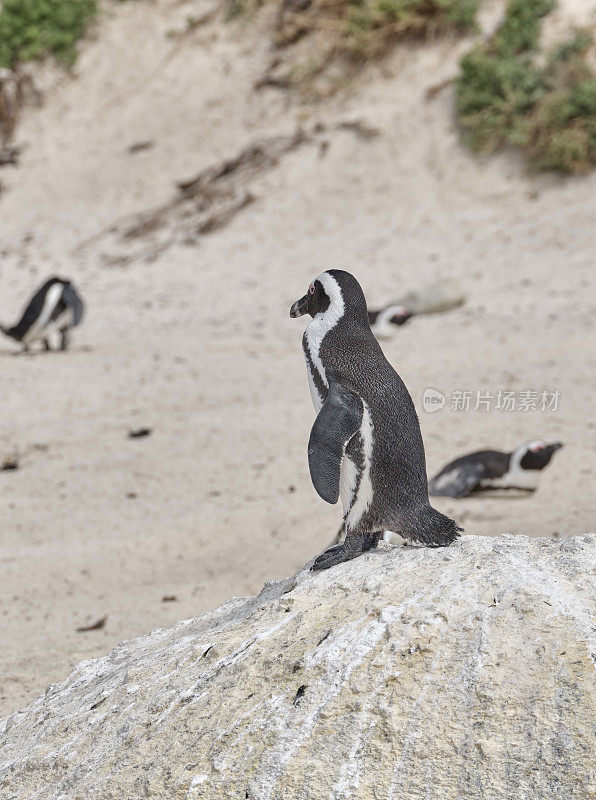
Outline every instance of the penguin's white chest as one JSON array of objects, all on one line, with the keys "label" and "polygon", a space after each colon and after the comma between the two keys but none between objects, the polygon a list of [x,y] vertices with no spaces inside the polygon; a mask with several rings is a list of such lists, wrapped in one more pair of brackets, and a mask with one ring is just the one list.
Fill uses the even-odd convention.
[{"label": "penguin's white chest", "polygon": [[305,331],[305,356],[309,389],[315,412],[318,413],[323,403],[323,399],[316,385],[314,372],[316,371],[320,380],[328,388],[328,379],[319,353],[324,333],[322,332],[320,323],[314,318]]},{"label": "penguin's white chest", "polygon": [[320,312],[315,315],[305,330],[305,349],[307,353],[307,372],[311,397],[316,413],[320,410],[323,400],[316,386],[312,370],[316,371],[324,386],[328,388],[329,384],[324,365],[320,354],[321,346],[325,337],[337,325],[344,313],[345,307],[339,287],[333,278],[328,275],[322,275],[320,279],[329,295],[332,299],[329,306],[324,312]]},{"label": "penguin's white chest", "polygon": [[33,323],[23,337],[23,342],[27,344],[31,343],[43,337],[45,329],[53,312],[61,297],[63,290],[62,284],[54,284],[47,292],[44,300],[43,305],[38,317]]},{"label": "penguin's white chest", "polygon": [[524,470],[517,464],[513,464],[509,471],[499,478],[482,480],[480,485],[484,488],[493,488],[500,489],[515,488],[529,490],[534,490],[538,487],[540,472],[536,470]]},{"label": "penguin's white chest", "polygon": [[370,411],[366,403],[363,401],[363,414],[361,426],[355,436],[359,438],[361,450],[361,465],[357,466],[351,458],[344,454],[340,470],[340,498],[342,502],[346,527],[348,531],[357,527],[365,513],[371,506],[374,495],[374,490],[371,473],[374,445],[374,428]]},{"label": "penguin's white chest", "polygon": [[320,349],[324,336],[328,333],[331,328],[326,322],[325,318],[325,314],[317,315],[306,328],[306,343],[310,359],[314,369],[316,369],[324,384],[328,387],[328,381],[323,363],[320,357]]},{"label": "penguin's white chest", "polygon": [[311,363],[307,357],[306,359],[307,375],[310,395],[316,414],[320,411],[323,403],[323,399],[320,394],[315,384]]}]

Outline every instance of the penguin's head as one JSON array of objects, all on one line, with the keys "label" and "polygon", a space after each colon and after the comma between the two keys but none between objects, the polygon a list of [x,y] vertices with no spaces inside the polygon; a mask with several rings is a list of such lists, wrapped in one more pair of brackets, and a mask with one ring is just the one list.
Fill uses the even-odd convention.
[{"label": "penguin's head", "polygon": [[398,305],[390,308],[391,314],[388,320],[388,322],[394,325],[400,326],[407,322],[413,315],[412,311],[406,307],[402,305]]},{"label": "penguin's head", "polygon": [[318,314],[322,314],[329,310],[333,311],[333,316],[338,319],[344,315],[348,315],[353,318],[359,318],[368,324],[367,309],[365,297],[360,285],[354,276],[344,270],[332,269],[321,274],[310,285],[306,294],[292,305],[290,309],[290,317],[296,318],[308,313],[313,318]]},{"label": "penguin's head", "polygon": [[371,327],[376,324],[384,327],[389,324],[400,326],[406,323],[415,314],[410,309],[403,305],[392,305],[381,309],[368,311],[368,317]]},{"label": "penguin's head", "polygon": [[519,458],[519,466],[524,470],[541,470],[548,465],[554,453],[563,446],[561,442],[550,443],[540,440],[528,442],[518,448]]}]

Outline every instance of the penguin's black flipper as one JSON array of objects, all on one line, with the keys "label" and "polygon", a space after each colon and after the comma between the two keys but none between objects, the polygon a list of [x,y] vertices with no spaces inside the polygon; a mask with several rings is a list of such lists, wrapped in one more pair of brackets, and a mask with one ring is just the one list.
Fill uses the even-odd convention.
[{"label": "penguin's black flipper", "polygon": [[327,397],[319,412],[311,431],[308,447],[309,468],[314,487],[319,495],[328,503],[334,504],[338,501],[339,495],[340,468],[346,444],[359,429],[362,423],[363,409],[362,401],[355,395],[330,379]]},{"label": "penguin's black flipper", "polygon": [[452,469],[445,469],[429,481],[429,496],[443,496],[457,498],[465,497],[477,486],[485,475],[485,469],[483,464],[477,463],[464,463],[457,466]]}]

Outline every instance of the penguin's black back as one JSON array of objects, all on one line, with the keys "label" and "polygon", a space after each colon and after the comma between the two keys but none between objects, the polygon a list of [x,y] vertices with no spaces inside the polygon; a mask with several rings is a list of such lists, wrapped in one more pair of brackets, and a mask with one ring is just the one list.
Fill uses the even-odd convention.
[{"label": "penguin's black back", "polygon": [[324,339],[320,349],[322,363],[331,365],[342,384],[360,396],[366,403],[373,422],[375,436],[372,475],[376,491],[385,482],[390,483],[391,494],[396,490],[392,477],[398,473],[400,489],[423,499],[426,494],[426,469],[424,448],[417,415],[409,393],[402,380],[384,356],[380,346],[368,326],[353,325],[350,320],[342,320]]},{"label": "penguin's black back", "polygon": [[470,494],[484,489],[486,481],[493,481],[501,478],[510,470],[512,454],[499,451],[487,450],[474,452],[458,458],[448,464],[429,481],[429,492],[431,496],[465,497]]},{"label": "penguin's black back", "polygon": [[16,339],[21,340],[40,315],[42,311],[48,290],[54,285],[58,283],[63,284],[64,282],[61,278],[54,276],[46,281],[33,296],[24,310],[18,323],[10,329],[10,335]]},{"label": "penguin's black back", "polygon": [[511,453],[506,453],[501,451],[489,450],[483,451],[477,451],[460,457],[450,462],[439,471],[433,480],[438,478],[453,470],[470,464],[481,465],[483,469],[483,478],[490,479],[501,478],[509,469],[511,458]]},{"label": "penguin's black back", "polygon": [[[454,522],[430,507],[424,447],[417,415],[410,395],[402,380],[386,358],[369,325],[365,299],[360,286],[350,274],[331,269],[328,273],[340,283],[345,307],[343,315],[321,341],[319,356],[325,368],[333,371],[336,380],[362,398],[368,409],[373,425],[373,455],[370,466],[370,475],[373,488],[373,500],[359,523],[360,528],[393,530],[421,541],[436,544],[447,544],[458,536]],[[347,455],[358,458],[358,444],[352,439],[346,450]],[[346,286],[346,279],[351,279],[355,286],[350,283]]]}]

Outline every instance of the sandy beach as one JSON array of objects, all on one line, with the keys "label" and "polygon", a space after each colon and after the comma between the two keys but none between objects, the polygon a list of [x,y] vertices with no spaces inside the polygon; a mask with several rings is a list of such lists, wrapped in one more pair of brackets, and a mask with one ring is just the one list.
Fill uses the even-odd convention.
[{"label": "sandy beach", "polygon": [[[79,661],[105,653],[117,643],[201,613],[234,596],[257,592],[265,581],[290,575],[331,541],[342,512],[319,499],[310,482],[305,448],[313,418],[300,342],[306,320],[290,320],[288,310],[316,275],[328,267],[342,267],[357,275],[372,307],[441,277],[457,277],[467,293],[467,304],[449,313],[413,319],[382,346],[414,398],[424,436],[429,474],[465,451],[490,447],[507,450],[534,437],[565,443],[531,497],[435,501],[472,534],[522,533],[533,536],[565,536],[594,530],[595,424],[590,410],[596,390],[595,314],[596,176],[529,175],[516,153],[477,157],[462,148],[455,123],[451,85],[428,100],[426,90],[452,77],[469,38],[400,46],[384,63],[369,67],[349,90],[313,106],[282,90],[253,88],[272,56],[263,30],[268,16],[226,24],[219,15],[177,40],[165,35],[211,9],[208,2],[161,2],[108,4],[81,49],[72,77],[49,65],[39,70],[44,106],[25,110],[16,138],[22,149],[21,165],[0,170],[0,321],[14,322],[32,291],[53,273],[73,278],[88,306],[67,353],[22,355],[7,337],[0,342],[1,387],[0,458],[18,457],[19,470],[0,472],[1,590],[0,717],[20,708]],[[300,127],[306,140],[241,182],[251,201],[220,229],[201,233],[179,209],[165,214],[162,226],[134,239],[121,234],[140,214],[164,206],[177,196],[177,185],[265,137],[292,135]],[[509,411],[497,408],[497,393],[536,392],[534,408]],[[562,28],[581,18],[583,4],[562,1],[550,28]],[[434,413],[424,412],[423,393],[430,386],[445,395],[445,407]],[[451,410],[457,392],[469,392],[470,409]],[[541,392],[557,396],[556,408],[539,409]],[[482,21],[488,26],[501,5],[489,2]],[[356,120],[378,133],[367,138],[349,124]],[[149,437],[129,439],[129,430],[151,427]],[[76,632],[106,616],[99,630]],[[479,391],[492,399],[475,410]]]}]

